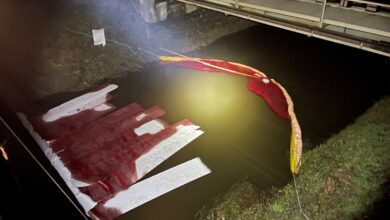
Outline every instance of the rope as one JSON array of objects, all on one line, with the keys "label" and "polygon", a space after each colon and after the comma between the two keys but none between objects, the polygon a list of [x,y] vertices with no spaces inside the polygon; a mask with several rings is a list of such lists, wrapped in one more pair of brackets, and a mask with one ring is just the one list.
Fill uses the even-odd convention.
[{"label": "rope", "polygon": [[308,216],[303,212],[302,206],[300,200],[300,198],[298,192],[297,186],[296,179],[294,174],[292,174],[294,183],[294,187],[298,203],[300,211],[300,215],[301,214],[307,219],[305,220],[310,220]]},{"label": "rope", "polygon": [[[170,50],[164,48],[160,48],[160,50],[186,58],[190,59],[196,62],[198,62],[204,65],[224,71],[239,75],[240,75],[252,78],[257,78],[254,76],[250,75],[236,71],[217,66],[212,64],[188,57]],[[115,40],[109,39],[106,38],[106,41],[111,42],[118,45],[123,46],[129,49],[132,53],[136,54],[137,52],[133,50],[130,46],[126,44]],[[62,28],[65,30],[69,32],[81,35],[88,37],[93,37],[92,35],[85,33],[77,31],[67,28]],[[152,55],[158,58],[159,56],[156,54],[152,52],[139,47],[137,49],[140,51],[142,51]]]},{"label": "rope", "polygon": [[243,73],[233,70],[225,68],[215,65],[202,61],[196,58],[187,57],[187,56],[180,54],[179,53],[168,50],[169,49],[160,48],[160,50],[170,53],[174,54],[175,55],[180,56],[184,58],[186,58],[192,61],[200,63],[206,66],[208,66],[217,69],[227,72],[229,72],[233,74],[245,76],[251,78],[256,78],[256,76],[251,75]]},{"label": "rope", "polygon": [[172,54],[185,58],[191,58],[187,56],[181,54],[168,49],[162,48],[159,49],[161,50]]},{"label": "rope", "polygon": [[158,55],[155,53],[151,51],[138,47],[137,49],[141,51],[149,54],[157,58],[158,61],[159,59],[159,55]]},{"label": "rope", "polygon": [[[128,48],[132,53],[137,54],[137,51],[136,51],[129,45],[125,43],[111,39],[107,39],[106,37],[106,41],[109,42],[114,43],[114,44]],[[62,28],[65,30],[72,33],[77,34],[91,38],[93,38],[94,37],[90,34],[85,33],[81,32],[68,28]],[[157,54],[151,51],[144,49],[140,47],[135,48],[139,51],[149,54],[154,57],[158,59],[160,55]],[[181,56],[186,57],[182,55],[181,55],[163,48],[160,48],[161,50]]]},{"label": "rope", "polygon": [[[114,43],[114,44],[128,48],[132,53],[137,54],[137,52],[130,47],[132,46],[129,46],[129,45],[122,42],[121,42],[114,40],[105,38],[106,41],[109,42]],[[62,28],[65,30],[69,32],[77,34],[88,37],[92,38],[94,37],[90,34],[85,33],[81,32],[71,29],[67,28]]]}]

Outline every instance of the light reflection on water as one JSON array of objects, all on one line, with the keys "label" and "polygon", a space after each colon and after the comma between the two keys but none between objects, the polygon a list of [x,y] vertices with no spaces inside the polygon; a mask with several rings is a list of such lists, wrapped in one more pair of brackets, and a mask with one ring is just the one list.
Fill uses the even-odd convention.
[{"label": "light reflection on water", "polygon": [[[246,89],[247,78],[218,73],[208,73],[179,68],[158,65],[148,69],[142,73],[133,73],[123,79],[119,80],[119,88],[115,95],[114,103],[121,105],[134,101],[138,102],[146,107],[158,104],[168,113],[163,118],[171,123],[187,118],[199,126],[206,132],[200,137],[153,171],[148,176],[155,174],[185,161],[199,156],[212,171],[212,174],[150,202],[124,215],[121,219],[158,219],[181,219],[191,219],[196,211],[213,195],[223,192],[231,185],[241,178],[247,177],[261,187],[286,184],[290,176],[288,156],[290,127],[289,122],[276,117],[261,99]],[[174,204],[175,210],[187,210],[180,214],[167,211]],[[181,201],[180,205],[176,201]]]}]

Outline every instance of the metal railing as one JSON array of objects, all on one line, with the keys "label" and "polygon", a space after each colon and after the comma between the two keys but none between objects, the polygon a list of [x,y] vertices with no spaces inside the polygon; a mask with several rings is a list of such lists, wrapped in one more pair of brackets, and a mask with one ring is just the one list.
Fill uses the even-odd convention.
[{"label": "metal railing", "polygon": [[323,3],[323,4],[320,20],[319,27],[322,28],[323,26],[323,22],[326,8],[327,0],[324,0]]},{"label": "metal railing", "polygon": [[[330,19],[325,16],[329,6],[335,6],[324,0],[319,8],[321,14],[316,16],[312,14],[306,14],[258,4],[242,0],[176,0],[184,3],[191,4],[208,9],[221,12],[227,15],[232,15],[257,22],[286,30],[329,41],[372,52],[390,57],[390,48],[386,46],[380,41],[390,42],[390,34],[385,28],[384,30],[366,26],[360,26],[356,24]],[[366,15],[372,16],[371,13]]]}]

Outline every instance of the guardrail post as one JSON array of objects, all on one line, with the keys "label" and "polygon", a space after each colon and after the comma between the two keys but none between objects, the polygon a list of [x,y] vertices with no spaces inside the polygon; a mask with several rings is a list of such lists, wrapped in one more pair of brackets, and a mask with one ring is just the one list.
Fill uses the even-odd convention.
[{"label": "guardrail post", "polygon": [[235,0],[235,8],[239,8],[239,0]]},{"label": "guardrail post", "polygon": [[323,0],[323,4],[321,16],[320,21],[319,27],[322,28],[323,26],[323,20],[325,12],[327,1],[328,0]]}]

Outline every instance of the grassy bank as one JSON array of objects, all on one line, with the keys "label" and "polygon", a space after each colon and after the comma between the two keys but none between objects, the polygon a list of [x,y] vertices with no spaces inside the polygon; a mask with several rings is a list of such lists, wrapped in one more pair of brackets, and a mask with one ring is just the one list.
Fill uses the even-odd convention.
[{"label": "grassy bank", "polygon": [[[360,217],[365,212],[371,208],[375,201],[383,196],[383,188],[390,175],[390,97],[385,97],[349,126],[316,148],[303,154],[302,168],[296,179],[303,210],[310,219],[352,219]],[[250,183],[244,180],[231,187],[227,193],[216,198],[198,212],[197,219],[206,219],[211,220],[220,219],[306,219],[300,211],[292,182],[283,188],[279,189],[270,189],[260,192]]]}]

